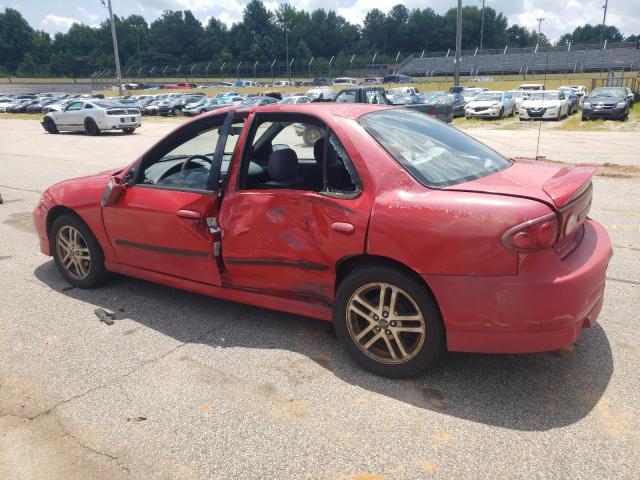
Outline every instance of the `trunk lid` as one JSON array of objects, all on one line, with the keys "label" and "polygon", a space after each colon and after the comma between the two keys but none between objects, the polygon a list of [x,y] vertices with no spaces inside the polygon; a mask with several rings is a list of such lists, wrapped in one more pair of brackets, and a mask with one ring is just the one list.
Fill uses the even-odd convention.
[{"label": "trunk lid", "polygon": [[509,168],[485,177],[446,188],[450,190],[470,191],[528,198],[545,203],[556,212],[558,232],[553,248],[561,258],[565,258],[580,244],[584,231],[583,224],[587,217],[591,206],[592,196],[591,178],[597,171],[596,167],[552,164],[529,161],[517,161]]},{"label": "trunk lid", "polygon": [[591,166],[580,166],[553,164],[529,161],[516,161],[512,166],[501,171],[484,177],[448,187],[447,190],[469,191],[514,196],[529,198],[548,204],[556,210],[560,209],[584,192],[589,187],[591,178],[595,173],[597,169]]}]

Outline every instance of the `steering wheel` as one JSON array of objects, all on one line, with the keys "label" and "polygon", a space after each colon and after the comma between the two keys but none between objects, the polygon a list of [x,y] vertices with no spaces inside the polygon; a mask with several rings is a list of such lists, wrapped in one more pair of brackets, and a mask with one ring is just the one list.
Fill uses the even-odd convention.
[{"label": "steering wheel", "polygon": [[180,170],[181,172],[186,170],[191,162],[197,159],[198,160],[202,160],[212,165],[212,160],[207,157],[203,155],[199,155],[195,154],[197,155],[192,155],[185,159],[185,160],[182,164]]}]

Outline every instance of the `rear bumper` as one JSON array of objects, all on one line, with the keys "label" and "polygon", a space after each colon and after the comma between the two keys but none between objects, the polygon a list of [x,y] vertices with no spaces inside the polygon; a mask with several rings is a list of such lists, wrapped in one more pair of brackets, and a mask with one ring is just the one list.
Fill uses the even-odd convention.
[{"label": "rear bumper", "polygon": [[585,225],[585,235],[579,247],[562,261],[552,249],[522,257],[517,275],[488,277],[424,275],[426,281],[432,289],[439,304],[445,322],[448,350],[455,351],[494,353],[527,353],[553,350],[573,343],[579,338],[582,328],[593,327],[602,306],[606,271],[612,252],[609,236],[602,226],[588,219]]}]

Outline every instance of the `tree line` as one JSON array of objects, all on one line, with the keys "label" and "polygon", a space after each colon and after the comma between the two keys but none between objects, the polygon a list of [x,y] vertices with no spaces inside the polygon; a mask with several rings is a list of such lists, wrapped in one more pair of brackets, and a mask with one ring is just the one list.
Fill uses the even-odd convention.
[{"label": "tree line", "polygon": [[[325,60],[335,55],[343,59],[354,55],[371,59],[375,53],[377,63],[393,61],[399,51],[402,58],[413,52],[442,52],[455,47],[456,8],[440,15],[430,8],[410,10],[400,3],[387,12],[374,8],[367,13],[362,26],[352,24],[332,10],[318,9],[309,12],[283,3],[275,12],[269,11],[261,0],[252,0],[244,8],[241,21],[229,27],[218,19],[210,18],[204,26],[189,10],[179,11],[166,10],[159,18],[149,23],[140,14],[115,18],[121,62],[125,68],[136,65],[172,65],[208,62],[219,64],[238,60],[268,62],[285,59],[287,43],[289,57],[307,61],[312,57]],[[19,11],[7,7],[0,15],[0,73],[23,75],[86,76],[99,69],[112,68],[114,64],[110,25],[107,18],[97,27],[74,23],[66,33],[49,34],[31,27]],[[487,6],[484,14],[483,49],[550,45],[546,35],[519,25],[508,25],[506,16]],[[616,27],[587,24],[563,35],[556,44],[634,41],[640,39],[639,35],[624,36]],[[481,8],[466,5],[463,9],[462,49],[475,49],[480,43],[482,17]]]}]

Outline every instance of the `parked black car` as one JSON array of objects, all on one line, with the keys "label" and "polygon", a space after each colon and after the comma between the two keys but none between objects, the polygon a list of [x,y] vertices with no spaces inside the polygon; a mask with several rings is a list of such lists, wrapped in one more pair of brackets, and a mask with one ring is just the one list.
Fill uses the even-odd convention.
[{"label": "parked black car", "polygon": [[195,94],[191,95],[184,95],[180,97],[174,101],[163,102],[158,105],[158,114],[165,116],[172,115],[179,116],[182,114],[182,110],[189,104],[199,102],[204,96],[204,94]]},{"label": "parked black car", "polygon": [[42,100],[39,102],[31,104],[26,107],[26,113],[41,113],[43,108],[48,105],[51,104],[55,103],[59,101],[59,99],[54,97],[55,98],[49,98]]},{"label": "parked black car", "polygon": [[600,87],[595,89],[585,99],[582,106],[582,120],[588,120],[597,118],[612,119],[619,119],[623,120],[627,119],[629,111],[629,104],[627,96],[627,90],[623,87]]}]

